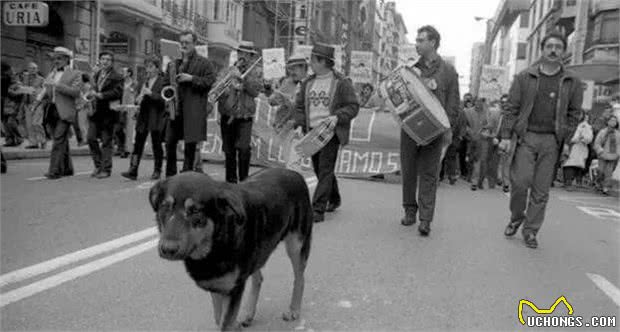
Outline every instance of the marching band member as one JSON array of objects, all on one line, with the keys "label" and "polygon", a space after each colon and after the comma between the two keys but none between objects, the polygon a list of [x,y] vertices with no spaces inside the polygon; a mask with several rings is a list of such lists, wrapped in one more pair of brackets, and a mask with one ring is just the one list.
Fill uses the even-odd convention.
[{"label": "marching band member", "polygon": [[[434,213],[438,180],[443,144],[451,141],[450,132],[438,137],[427,145],[420,146],[403,130],[401,134],[401,158],[403,186],[403,206],[406,214],[401,221],[401,225],[410,226],[416,222],[416,214],[420,209],[420,224],[418,230],[421,235],[426,236],[430,233],[430,226]],[[422,79],[425,80],[447,113],[452,128],[456,127],[459,105],[458,76],[453,66],[446,62],[437,54],[437,50],[440,45],[440,34],[433,26],[424,26],[417,30],[416,48],[422,59],[414,66],[420,71]],[[419,184],[419,196],[417,194]]]},{"label": "marching band member", "polygon": [[168,65],[168,72],[164,78],[164,86],[171,85],[169,72],[173,64],[177,70],[176,81],[178,85],[176,96],[179,107],[174,119],[169,119],[166,135],[166,177],[174,176],[177,172],[176,157],[176,148],[179,140],[184,140],[184,162],[181,172],[192,171],[194,167],[196,155],[196,148],[200,142],[206,140],[207,134],[207,116],[208,94],[216,77],[214,66],[210,61],[197,54],[196,50],[197,36],[193,31],[186,31],[181,33],[180,38],[182,58]]},{"label": "marching band member", "polygon": [[[114,68],[114,56],[111,52],[104,51],[99,55],[100,68],[95,74],[93,80],[95,90],[92,93],[95,99],[95,111],[89,118],[88,135],[88,142],[95,168],[91,176],[100,179],[110,177],[112,168],[113,142],[114,127],[118,119],[118,113],[110,107],[113,102],[120,102],[122,96],[123,84],[123,78]],[[101,147],[98,141],[99,137],[102,141]]]},{"label": "marching band member", "polygon": [[73,54],[70,50],[63,47],[56,47],[52,54],[54,61],[54,69],[43,83],[44,87],[42,98],[46,99],[49,103],[47,112],[48,124],[50,125],[53,142],[48,173],[44,176],[49,179],[57,179],[64,176],[72,176],[74,172],[69,147],[69,131],[72,122],[76,120],[76,99],[80,97],[80,88],[82,84],[80,72],[72,70],[69,64]]},{"label": "marching band member", "polygon": [[130,161],[130,166],[128,171],[121,174],[124,177],[133,180],[137,180],[139,166],[145,143],[147,137],[150,132],[154,158],[154,170],[150,180],[158,180],[161,176],[163,161],[163,157],[162,138],[165,126],[165,105],[161,95],[161,91],[163,86],[163,79],[160,74],[160,63],[159,59],[153,57],[146,60],[145,63],[147,73],[147,77],[138,90],[139,92],[135,102],[139,106],[139,110],[136,116],[135,133],[135,141],[132,155]]},{"label": "marching band member", "polygon": [[334,48],[323,44],[317,44],[313,46],[310,64],[314,73],[308,79],[303,82],[297,95],[294,121],[296,126],[301,126],[306,133],[324,121],[331,121],[336,123],[335,134],[331,140],[319,152],[312,156],[313,168],[318,179],[318,183],[313,198],[314,222],[324,222],[324,213],[328,210],[332,211],[340,205],[341,201],[336,178],[334,174],[339,147],[348,143],[351,120],[357,116],[359,109],[359,104],[352,84],[343,76],[335,71]]},{"label": "marching band member", "polygon": [[275,126],[276,130],[278,130],[292,117],[296,95],[299,89],[299,84],[306,78],[308,71],[308,65],[303,55],[299,54],[293,54],[288,60],[286,64],[287,76],[281,79],[278,89],[269,97],[269,101],[270,105],[280,107],[276,115]]},{"label": "marching band member", "polygon": [[[251,154],[251,139],[253,120],[256,109],[255,99],[261,91],[262,83],[260,70],[250,68],[257,60],[258,53],[255,49],[253,43],[242,41],[237,50],[239,59],[235,65],[236,69],[232,69],[237,77],[237,82],[233,83],[230,89],[222,94],[218,100],[218,107],[221,117],[220,122],[223,145],[225,156],[226,181],[230,183],[236,183],[245,179],[249,173]],[[252,70],[241,81],[240,77],[248,70]]]}]

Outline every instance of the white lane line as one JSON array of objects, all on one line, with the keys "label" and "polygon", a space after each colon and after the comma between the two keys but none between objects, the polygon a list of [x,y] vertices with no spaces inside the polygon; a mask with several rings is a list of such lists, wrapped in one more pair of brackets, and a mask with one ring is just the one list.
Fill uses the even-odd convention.
[{"label": "white lane line", "polygon": [[[36,181],[48,179],[46,177],[42,176],[40,177],[33,177],[25,179],[28,181]],[[84,175],[92,173],[92,171],[83,171],[85,172],[80,172],[74,173],[74,175],[72,176]]]},{"label": "white lane line", "polygon": [[35,265],[7,273],[0,276],[0,288],[9,284],[22,281],[54,270],[72,263],[76,262],[104,253],[157,234],[156,226],[131,234],[106,242],[81,250],[58,257]]},{"label": "white lane line", "polygon": [[587,276],[593,281],[596,286],[600,289],[609,297],[610,297],[615,304],[620,307],[620,290],[616,287],[610,282],[602,276],[595,274],[586,273]]},{"label": "white lane line", "polygon": [[154,239],[147,242],[114,254],[60,273],[42,280],[14,290],[8,292],[0,295],[0,308],[9,304],[34,295],[64,283],[89,274],[124,260],[142,253],[153,248],[157,245],[158,239]]}]

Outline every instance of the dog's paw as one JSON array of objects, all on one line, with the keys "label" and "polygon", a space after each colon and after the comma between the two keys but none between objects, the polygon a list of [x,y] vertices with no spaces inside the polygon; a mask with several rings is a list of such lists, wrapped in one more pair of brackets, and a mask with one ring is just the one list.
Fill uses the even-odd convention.
[{"label": "dog's paw", "polygon": [[291,311],[283,313],[283,317],[282,315],[283,320],[288,321],[293,321],[298,319],[300,315],[300,313],[296,311]]},{"label": "dog's paw", "polygon": [[249,316],[245,317],[247,318],[242,319],[241,324],[242,327],[248,327],[252,325],[253,321],[253,317]]}]

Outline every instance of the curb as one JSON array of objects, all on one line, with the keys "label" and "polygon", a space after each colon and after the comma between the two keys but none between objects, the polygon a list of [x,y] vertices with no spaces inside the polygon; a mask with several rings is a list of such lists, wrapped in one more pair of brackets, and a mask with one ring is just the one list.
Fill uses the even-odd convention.
[{"label": "curb", "polygon": [[[6,160],[32,159],[45,158],[49,158],[51,154],[51,150],[20,150],[7,151],[3,148],[2,153]],[[90,155],[89,147],[81,147],[79,148],[71,148],[70,151],[71,156],[86,156]]]}]

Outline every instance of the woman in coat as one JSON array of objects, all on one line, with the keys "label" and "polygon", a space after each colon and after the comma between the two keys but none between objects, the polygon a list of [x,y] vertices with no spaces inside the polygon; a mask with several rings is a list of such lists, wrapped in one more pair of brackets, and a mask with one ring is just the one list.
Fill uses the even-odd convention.
[{"label": "woman in coat", "polygon": [[161,92],[163,85],[163,79],[159,70],[160,66],[160,61],[156,58],[146,59],[145,66],[146,64],[147,77],[139,89],[140,93],[136,98],[136,102],[139,106],[139,110],[136,116],[135,135],[135,140],[133,152],[131,156],[129,170],[120,174],[124,177],[132,180],[136,180],[138,175],[138,170],[146,139],[150,132],[154,159],[154,169],[151,179],[158,180],[161,176],[163,161],[163,154],[162,141],[164,133],[165,123],[165,106],[164,101],[161,96]]},{"label": "woman in coat", "polygon": [[577,178],[577,183],[581,183],[581,179],[588,155],[589,150],[588,145],[593,141],[593,131],[589,121],[588,113],[582,112],[581,117],[582,119],[575,132],[569,144],[567,160],[563,163],[564,183],[564,188],[568,190],[572,190],[572,185],[573,179]]},{"label": "woman in coat", "polygon": [[600,175],[599,182],[602,188],[602,193],[606,195],[608,194],[611,180],[611,176],[618,162],[620,154],[620,132],[618,129],[618,120],[616,116],[612,115],[607,119],[607,127],[601,130],[598,134],[595,141],[594,149],[598,157],[599,165],[599,173]]}]

